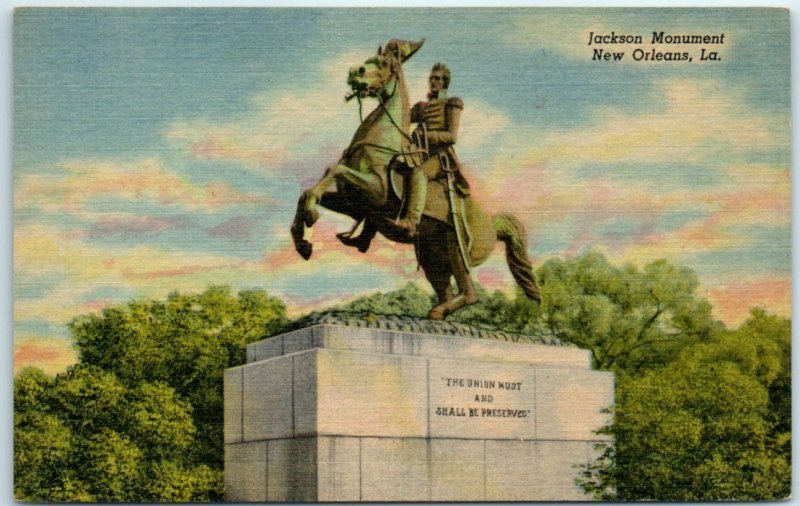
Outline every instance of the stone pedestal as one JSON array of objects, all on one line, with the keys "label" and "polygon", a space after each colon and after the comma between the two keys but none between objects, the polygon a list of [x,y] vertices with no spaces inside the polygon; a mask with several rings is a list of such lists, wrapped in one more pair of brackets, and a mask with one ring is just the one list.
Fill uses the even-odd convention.
[{"label": "stone pedestal", "polygon": [[225,499],[236,502],[289,501],[534,501],[587,500],[574,482],[580,471],[575,466],[594,459],[593,445],[603,439],[593,432],[609,421],[602,411],[613,403],[613,374],[591,370],[588,352],[574,347],[500,342],[490,340],[319,324],[249,345],[246,365],[225,372]]}]

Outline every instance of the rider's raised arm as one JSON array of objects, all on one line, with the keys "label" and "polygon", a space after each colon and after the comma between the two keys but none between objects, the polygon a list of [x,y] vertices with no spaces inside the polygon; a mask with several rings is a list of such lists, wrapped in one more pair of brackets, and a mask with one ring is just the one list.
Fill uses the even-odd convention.
[{"label": "rider's raised arm", "polygon": [[445,112],[446,130],[430,131],[428,133],[431,144],[455,144],[459,133],[461,113],[463,109],[463,101],[456,97],[448,98],[445,108]]}]

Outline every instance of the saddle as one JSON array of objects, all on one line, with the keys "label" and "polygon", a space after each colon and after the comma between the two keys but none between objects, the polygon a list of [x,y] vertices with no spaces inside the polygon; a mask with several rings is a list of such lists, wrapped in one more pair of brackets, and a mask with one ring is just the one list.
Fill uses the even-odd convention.
[{"label": "saddle", "polygon": [[[422,165],[421,159],[424,161],[427,156],[426,152],[412,148],[394,157],[387,167],[389,185],[390,189],[399,200],[404,201],[408,184],[408,180],[412,167]],[[468,197],[470,194],[470,185],[459,168],[453,169],[454,181],[454,188],[459,197]],[[444,184],[446,177],[446,171],[440,170],[435,174],[426,174],[429,184],[439,181]],[[442,165],[449,165],[449,161],[443,161]]]},{"label": "saddle", "polygon": [[[450,152],[441,152],[434,156],[439,157],[439,163],[424,163],[429,160],[427,146],[415,139],[410,145],[392,158],[386,168],[389,191],[395,196],[400,203],[393,217],[373,218],[366,216],[358,220],[350,231],[337,234],[337,238],[346,245],[356,247],[361,253],[366,252],[378,228],[376,220],[401,218],[407,211],[407,196],[413,167],[422,167],[428,181],[423,215],[449,225],[457,230],[462,255],[466,255],[471,248],[472,240],[470,229],[465,212],[466,200],[470,194],[468,183],[456,165],[451,163]],[[384,236],[391,230],[383,230]]]}]

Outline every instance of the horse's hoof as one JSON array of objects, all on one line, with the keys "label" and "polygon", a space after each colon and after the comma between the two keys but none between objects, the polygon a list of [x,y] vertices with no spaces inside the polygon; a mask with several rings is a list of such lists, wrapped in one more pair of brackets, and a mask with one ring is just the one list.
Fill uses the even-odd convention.
[{"label": "horse's hoof", "polygon": [[429,311],[428,315],[428,319],[433,320],[439,321],[444,320],[445,314],[444,310],[439,310],[435,308],[434,308]]},{"label": "horse's hoof", "polygon": [[295,246],[296,250],[304,260],[308,260],[312,256],[313,250],[313,245],[310,241],[302,240],[296,243]]}]

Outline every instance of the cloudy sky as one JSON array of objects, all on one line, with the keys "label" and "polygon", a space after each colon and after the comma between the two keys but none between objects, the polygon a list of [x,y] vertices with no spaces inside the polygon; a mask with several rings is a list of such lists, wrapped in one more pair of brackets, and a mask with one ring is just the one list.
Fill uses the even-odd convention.
[{"label": "cloudy sky", "polygon": [[[425,45],[405,66],[413,101],[424,98],[428,68],[441,60],[454,72],[450,92],[466,102],[457,150],[478,196],[492,212],[513,212],[527,225],[533,263],[595,249],[614,262],[643,264],[661,257],[696,270],[701,281],[700,294],[712,300],[717,318],[736,326],[756,304],[788,317],[790,310],[790,236],[789,15],[781,10],[586,10],[582,9],[432,10],[218,9],[214,10],[30,9],[16,12],[14,32],[14,277],[15,367],[33,363],[53,372],[74,360],[66,324],[75,316],[140,297],[163,297],[171,291],[200,291],[210,284],[263,289],[286,300],[293,314],[370,292],[397,288],[410,279],[422,283],[411,248],[378,240],[366,256],[339,245],[333,234],[348,228],[351,221],[326,212],[314,232],[315,254],[309,263],[295,255],[288,232],[297,196],[339,158],[358,123],[357,104],[344,102],[346,69],[364,60],[390,38],[426,39]],[[709,47],[721,61],[700,61],[700,46],[650,45],[653,33],[725,35],[724,44]],[[627,53],[620,62],[594,61],[589,33],[642,35],[642,45],[602,44],[604,50]],[[499,250],[474,276],[488,288],[508,289],[512,282]],[[634,48],[692,54],[692,62],[645,62],[632,59]]]}]

